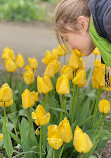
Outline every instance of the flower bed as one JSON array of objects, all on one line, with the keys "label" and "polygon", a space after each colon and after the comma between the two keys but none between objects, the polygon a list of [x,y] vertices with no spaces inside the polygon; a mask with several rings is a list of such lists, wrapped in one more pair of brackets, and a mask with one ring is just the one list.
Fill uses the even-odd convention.
[{"label": "flower bed", "polygon": [[[110,101],[109,103],[110,96],[108,92],[111,91],[111,88],[106,86],[105,81],[105,65],[101,64],[100,60],[96,59],[94,65],[94,70],[92,76],[92,80],[89,84],[88,89],[84,88],[85,85],[91,70],[85,71],[85,65],[81,53],[77,50],[72,50],[68,63],[61,66],[61,62],[62,55],[64,59],[67,54],[64,47],[58,46],[57,49],[53,49],[52,52],[47,51],[45,56],[42,61],[46,66],[45,72],[43,77],[37,75],[37,70],[39,67],[37,60],[34,58],[29,58],[28,61],[29,65],[26,66],[23,57],[20,53],[15,57],[13,50],[6,47],[2,55],[2,60],[4,60],[7,73],[7,79],[1,73],[2,81],[2,85],[0,91],[0,101],[1,111],[0,122],[1,126],[0,131],[0,157],[10,157],[43,158],[57,158],[55,157],[71,158],[75,157],[94,158],[93,153],[97,154],[100,149],[104,148],[111,136],[110,121],[105,118],[110,114]],[[19,69],[19,72],[14,79],[13,74]],[[105,98],[101,99],[102,93],[106,93]],[[93,53],[99,54],[97,47]],[[22,76],[22,68],[25,66],[25,71]],[[111,77],[109,77],[110,84],[111,86]]]}]

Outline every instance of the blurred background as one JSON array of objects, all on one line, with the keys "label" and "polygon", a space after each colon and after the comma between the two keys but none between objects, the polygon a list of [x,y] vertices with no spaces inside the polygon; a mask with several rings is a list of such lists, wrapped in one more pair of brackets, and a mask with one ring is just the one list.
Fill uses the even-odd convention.
[{"label": "blurred background", "polygon": [[[27,62],[28,57],[36,57],[38,61],[39,64],[38,73],[43,72],[44,68],[44,64],[41,63],[42,58],[45,56],[46,50],[52,51],[53,48],[57,48],[58,44],[55,34],[54,29],[53,18],[54,20],[54,10],[56,6],[60,0],[0,0],[0,56],[2,55],[3,51],[6,46],[14,50],[15,55],[19,54],[17,53],[21,53],[25,59],[27,65],[28,60]],[[94,55],[91,55],[85,59],[87,69],[92,66],[93,66],[94,59]],[[3,65],[3,61],[1,59],[0,65],[0,69],[6,69]]]}]

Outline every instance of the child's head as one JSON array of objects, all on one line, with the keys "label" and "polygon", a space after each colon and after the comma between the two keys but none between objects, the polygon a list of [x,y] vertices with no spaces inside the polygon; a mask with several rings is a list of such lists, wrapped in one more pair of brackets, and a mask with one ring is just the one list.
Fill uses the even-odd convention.
[{"label": "child's head", "polygon": [[62,0],[57,6],[55,10],[55,29],[58,40],[59,42],[61,37],[62,38],[66,40],[67,40],[72,49],[76,49],[75,48],[79,50],[86,56],[90,54],[93,51],[94,47],[89,31],[89,26],[90,12],[88,6],[88,4],[89,0]]}]

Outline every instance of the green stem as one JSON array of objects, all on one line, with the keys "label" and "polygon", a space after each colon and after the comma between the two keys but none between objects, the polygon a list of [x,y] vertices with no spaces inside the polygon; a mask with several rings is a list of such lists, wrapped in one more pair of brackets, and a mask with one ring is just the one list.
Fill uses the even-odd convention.
[{"label": "green stem", "polygon": [[31,132],[31,121],[30,112],[30,108],[28,108],[28,116],[29,122],[30,134]]},{"label": "green stem", "polygon": [[60,121],[61,123],[63,115],[63,111],[64,99],[64,95],[62,95],[62,101],[61,110]]},{"label": "green stem", "polygon": [[20,71],[19,77],[20,85],[20,92],[22,95],[22,82],[21,73],[22,75],[21,69],[19,69]]},{"label": "green stem", "polygon": [[100,99],[101,94],[101,90],[99,89],[98,88],[98,92],[97,99],[95,105],[94,112],[94,116],[92,122],[92,128],[93,128],[97,114],[98,106]]},{"label": "green stem", "polygon": [[65,118],[66,116],[67,111],[66,104],[66,95],[65,97]]},{"label": "green stem", "polygon": [[63,144],[59,157],[60,158],[61,158],[61,157],[63,153],[64,148],[64,144]]},{"label": "green stem", "polygon": [[41,151],[42,138],[42,127],[41,125],[40,134],[40,158],[42,158]]},{"label": "green stem", "polygon": [[55,158],[55,149],[53,149],[53,158]]},{"label": "green stem", "polygon": [[82,158],[82,152],[80,155],[80,158]]},{"label": "green stem", "polygon": [[91,105],[91,110],[90,114],[92,115],[92,111],[93,112],[96,99],[97,95],[97,91],[96,89],[96,94],[94,99],[93,102],[92,107]]},{"label": "green stem", "polygon": [[72,104],[71,117],[71,124],[73,124],[74,117],[75,105],[75,94],[76,86],[77,85],[73,84],[73,93]]}]

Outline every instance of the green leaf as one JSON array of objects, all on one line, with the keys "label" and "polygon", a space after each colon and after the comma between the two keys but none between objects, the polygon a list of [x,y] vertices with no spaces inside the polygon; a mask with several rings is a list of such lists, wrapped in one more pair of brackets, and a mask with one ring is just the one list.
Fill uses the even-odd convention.
[{"label": "green leaf", "polygon": [[97,157],[92,155],[88,158],[97,158]]},{"label": "green leaf", "polygon": [[0,158],[3,158],[1,154],[0,152]]},{"label": "green leaf", "polygon": [[45,158],[51,158],[53,153],[53,148],[50,147],[48,151],[47,157]]},{"label": "green leaf", "polygon": [[21,141],[19,137],[18,137],[10,131],[8,129],[8,131],[13,139],[18,143],[21,145]]},{"label": "green leaf", "polygon": [[8,132],[5,122],[5,118],[4,120],[2,129],[3,133],[3,136],[5,148],[7,155],[11,158],[12,154],[13,154],[13,150],[12,143],[9,132]]},{"label": "green leaf", "polygon": [[97,151],[103,149],[106,145],[108,141],[108,139],[109,138],[105,137],[101,139],[98,144],[96,149]]},{"label": "green leaf", "polygon": [[91,68],[89,68],[86,73],[86,78],[88,81],[89,75],[90,77]]}]

